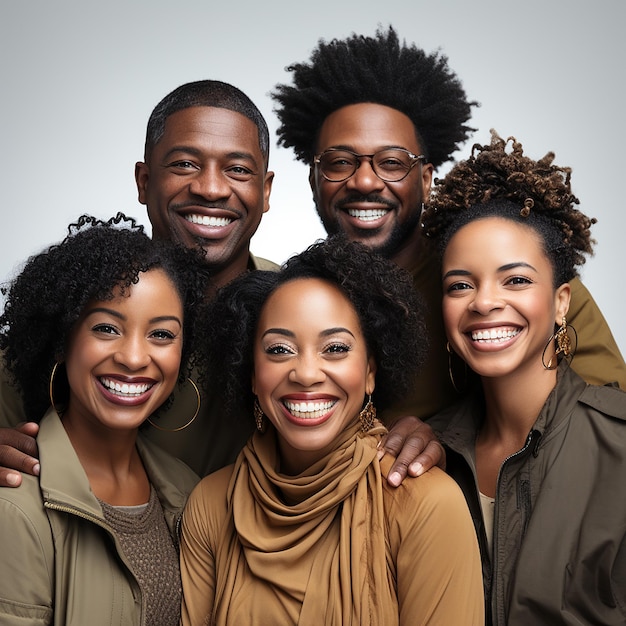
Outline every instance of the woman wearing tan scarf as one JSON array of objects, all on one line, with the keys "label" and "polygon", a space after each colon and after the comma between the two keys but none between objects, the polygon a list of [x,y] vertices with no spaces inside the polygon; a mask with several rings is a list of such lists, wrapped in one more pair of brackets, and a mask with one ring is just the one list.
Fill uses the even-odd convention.
[{"label": "woman wearing tan scarf", "polygon": [[298,624],[303,626],[425,624],[458,625],[483,623],[482,583],[477,542],[463,497],[455,483],[437,468],[394,489],[383,478],[391,463],[379,461],[378,444],[387,429],[375,419],[374,402],[381,409],[405,392],[425,352],[424,328],[410,280],[398,267],[369,253],[365,247],[339,239],[329,239],[292,258],[279,273],[257,272],[241,277],[222,290],[204,317],[210,380],[222,387],[234,415],[254,415],[258,429],[233,465],[205,478],[194,491],[184,513],[182,538],[183,624]]}]

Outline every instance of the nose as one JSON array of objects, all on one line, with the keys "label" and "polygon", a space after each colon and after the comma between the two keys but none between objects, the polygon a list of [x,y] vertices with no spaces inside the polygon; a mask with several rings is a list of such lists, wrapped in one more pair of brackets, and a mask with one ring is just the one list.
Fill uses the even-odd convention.
[{"label": "nose", "polygon": [[481,285],[475,289],[474,297],[469,304],[468,309],[481,315],[486,315],[495,310],[500,309],[505,307],[505,303],[495,285]]},{"label": "nose", "polygon": [[113,357],[115,363],[130,371],[138,371],[148,366],[151,361],[151,356],[148,344],[143,336],[134,335],[121,338]]},{"label": "nose", "polygon": [[194,175],[190,178],[189,189],[191,194],[205,198],[209,200],[213,200],[226,197],[230,195],[230,187],[226,176],[218,164],[206,164]]},{"label": "nose", "polygon": [[359,160],[359,165],[354,173],[346,182],[347,187],[358,191],[364,194],[382,190],[386,183],[376,175],[372,166],[372,158],[367,156],[362,156]]},{"label": "nose", "polygon": [[300,354],[294,362],[292,370],[289,373],[289,381],[300,385],[304,387],[310,387],[325,380],[325,374],[319,362],[317,355],[311,354],[306,355]]}]

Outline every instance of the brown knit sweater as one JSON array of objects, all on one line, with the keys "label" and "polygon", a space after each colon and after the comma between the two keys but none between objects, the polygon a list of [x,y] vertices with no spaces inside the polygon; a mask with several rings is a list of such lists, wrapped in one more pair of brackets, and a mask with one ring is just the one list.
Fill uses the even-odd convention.
[{"label": "brown knit sweater", "polygon": [[181,589],[178,551],[166,524],[162,508],[154,488],[152,488],[149,502],[145,506],[133,507],[115,507],[101,501],[105,519],[110,524],[119,540],[124,554],[141,588],[147,626],[178,626],[180,617]]}]

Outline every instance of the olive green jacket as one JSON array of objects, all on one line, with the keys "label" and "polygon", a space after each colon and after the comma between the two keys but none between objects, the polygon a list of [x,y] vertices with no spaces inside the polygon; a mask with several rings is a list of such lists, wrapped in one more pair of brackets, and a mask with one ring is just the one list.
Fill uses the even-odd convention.
[{"label": "olive green jacket", "polygon": [[[56,413],[50,410],[41,422],[38,443],[41,460],[41,477],[24,476],[22,486],[16,489],[0,488],[0,623],[30,626],[50,625],[59,626],[140,626],[143,622],[143,600],[138,583],[123,555],[114,533],[104,519],[99,502],[91,491],[86,475]],[[198,478],[182,463],[138,437],[137,446],[151,482],[158,494],[170,531],[177,541],[179,520],[188,495]]]},{"label": "olive green jacket", "polygon": [[478,490],[475,454],[475,441],[484,418],[484,407],[481,393],[443,411],[429,422],[447,447],[447,471],[457,482],[463,491],[473,519],[481,551],[485,594],[487,626],[515,626],[564,624],[584,626],[591,624],[622,626],[626,623],[626,499],[622,491],[626,472],[626,393],[613,387],[588,385],[564,362],[559,367],[557,384],[547,399],[521,450],[508,457],[500,467],[496,487],[492,551],[488,546]]}]

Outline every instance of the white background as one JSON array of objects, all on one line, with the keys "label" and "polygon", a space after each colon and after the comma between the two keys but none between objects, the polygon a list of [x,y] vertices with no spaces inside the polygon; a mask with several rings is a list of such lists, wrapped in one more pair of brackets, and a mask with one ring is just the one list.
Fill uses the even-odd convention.
[{"label": "white background", "polygon": [[[164,95],[182,83],[207,78],[229,81],[247,93],[265,114],[273,137],[277,122],[268,93],[276,83],[290,81],[285,65],[306,60],[319,38],[345,37],[353,33],[373,35],[378,26],[394,25],[401,39],[416,43],[428,52],[440,49],[462,81],[469,97],[481,103],[470,124],[479,129],[456,156],[466,157],[473,142],[487,143],[491,126],[504,136],[515,135],[533,159],[555,150],[557,163],[573,167],[573,191],[581,200],[580,209],[599,220],[593,231],[598,243],[595,256],[583,268],[582,277],[607,318],[623,354],[626,350],[626,328],[623,322],[626,213],[620,196],[626,176],[625,106],[626,4],[623,0],[600,0],[585,3],[566,0],[456,0],[422,1],[321,0],[306,3],[293,0],[217,2],[211,0],[137,1],[0,0],[0,156],[1,176],[0,281],[11,276],[27,256],[64,237],[66,225],[85,211],[105,218],[121,210],[149,226],[144,207],[137,202],[133,175],[135,162],[142,159],[145,125],[153,107]],[[311,200],[306,167],[294,161],[290,151],[276,148],[273,138],[270,166],[276,173],[270,208],[252,242],[252,251],[279,263],[324,234]]]}]

